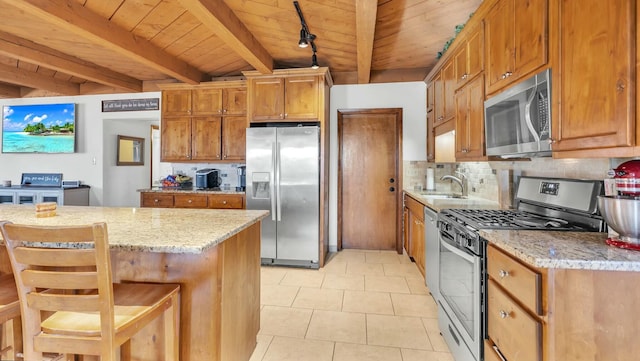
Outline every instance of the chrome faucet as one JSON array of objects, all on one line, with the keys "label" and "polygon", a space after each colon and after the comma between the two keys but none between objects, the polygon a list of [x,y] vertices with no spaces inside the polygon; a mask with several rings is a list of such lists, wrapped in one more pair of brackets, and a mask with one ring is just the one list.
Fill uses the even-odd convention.
[{"label": "chrome faucet", "polygon": [[466,176],[462,173],[458,171],[455,172],[460,175],[460,178],[457,177],[452,175],[445,175],[440,178],[440,180],[444,180],[448,179],[452,181],[452,182],[456,182],[461,188],[461,192],[463,197],[469,196],[468,195],[468,188],[465,183],[466,183]]}]

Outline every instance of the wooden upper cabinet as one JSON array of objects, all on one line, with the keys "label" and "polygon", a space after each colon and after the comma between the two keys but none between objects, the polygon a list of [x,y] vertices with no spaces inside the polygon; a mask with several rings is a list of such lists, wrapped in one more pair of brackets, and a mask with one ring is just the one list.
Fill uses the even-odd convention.
[{"label": "wooden upper cabinet", "polygon": [[476,76],[482,72],[484,68],[484,35],[482,23],[469,30],[453,57],[455,70],[456,86],[458,88],[470,81]]},{"label": "wooden upper cabinet", "polygon": [[434,103],[433,107],[434,111],[434,116],[433,121],[435,126],[443,122],[444,122],[444,84],[442,78],[442,71],[439,71],[435,76],[432,81],[434,92]]},{"label": "wooden upper cabinet", "polygon": [[211,116],[207,117],[192,117],[192,128],[191,141],[192,153],[191,160],[221,160],[221,126],[222,118],[215,116]]},{"label": "wooden upper cabinet", "polygon": [[635,36],[636,22],[634,14],[635,2],[622,0],[598,1],[591,0],[583,2],[559,1],[553,11],[558,11],[558,41],[560,50],[557,71],[552,71],[554,104],[561,104],[551,111],[557,111],[552,125],[553,151],[578,150],[630,146],[635,144],[635,83]]},{"label": "wooden upper cabinet", "polygon": [[432,81],[427,84],[426,93],[426,108],[427,112],[429,112],[433,111],[434,107],[434,96],[435,98],[434,89],[434,82]]},{"label": "wooden upper cabinet", "polygon": [[222,114],[223,97],[221,88],[203,88],[201,89],[196,89],[192,90],[192,115],[201,115]]},{"label": "wooden upper cabinet", "polygon": [[171,161],[187,161],[191,159],[191,117],[187,116],[181,117],[163,117],[161,125],[161,160],[166,162]]},{"label": "wooden upper cabinet", "polygon": [[235,116],[236,115],[245,115],[247,106],[247,92],[246,88],[242,87],[235,88],[223,88],[223,115]]},{"label": "wooden upper cabinet", "polygon": [[177,162],[231,160],[245,160],[245,130],[247,125],[246,116],[247,92],[243,82],[234,82],[225,86],[218,84],[212,84],[188,88],[171,88],[162,91],[163,98],[161,132],[161,160]]},{"label": "wooden upper cabinet", "polygon": [[250,111],[250,121],[269,121],[276,120],[281,121],[318,120],[319,94],[319,77],[315,76],[288,76],[290,77],[262,78],[251,79],[252,85],[252,91],[250,95],[252,107]]},{"label": "wooden upper cabinet", "polygon": [[445,63],[442,69],[442,73],[444,92],[443,90],[444,114],[444,118],[442,122],[445,122],[454,118],[455,114],[455,96],[456,84],[454,63],[453,59],[451,59]]},{"label": "wooden upper cabinet", "polygon": [[191,90],[172,90],[168,91],[162,91],[162,116],[183,116],[191,114],[192,105],[192,101]]},{"label": "wooden upper cabinet", "polygon": [[285,111],[284,118],[288,120],[311,120],[318,119],[319,95],[319,78],[315,76],[299,76],[297,77],[289,77],[285,78]]},{"label": "wooden upper cabinet", "polygon": [[252,109],[249,109],[250,121],[255,121],[277,119],[284,119],[284,78],[259,78],[251,80],[252,91],[249,95],[251,98]]},{"label": "wooden upper cabinet", "polygon": [[499,0],[485,17],[486,47],[486,89],[488,94],[492,94],[547,64],[548,52],[548,0]]},{"label": "wooden upper cabinet", "polygon": [[466,161],[473,160],[484,160],[485,154],[484,125],[484,84],[483,77],[481,76],[476,78],[465,86],[456,92],[456,138],[455,143],[456,154],[455,156],[457,161],[462,160]]},{"label": "wooden upper cabinet", "polygon": [[235,117],[230,116],[223,119],[222,128],[222,160],[244,160],[246,157],[246,136],[247,120],[245,116]]}]

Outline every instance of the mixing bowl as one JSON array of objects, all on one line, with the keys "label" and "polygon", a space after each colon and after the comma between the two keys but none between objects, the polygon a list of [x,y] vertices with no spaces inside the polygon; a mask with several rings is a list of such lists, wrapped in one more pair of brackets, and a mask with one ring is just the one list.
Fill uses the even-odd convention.
[{"label": "mixing bowl", "polygon": [[640,245],[640,198],[629,197],[625,196],[598,196],[598,207],[601,214],[608,225],[621,236],[618,237],[620,241],[636,245]]}]

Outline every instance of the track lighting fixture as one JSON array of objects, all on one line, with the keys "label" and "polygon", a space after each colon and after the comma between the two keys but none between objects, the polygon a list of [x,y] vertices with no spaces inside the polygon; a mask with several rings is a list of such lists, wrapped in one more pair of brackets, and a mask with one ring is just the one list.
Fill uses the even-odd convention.
[{"label": "track lighting fixture", "polygon": [[311,44],[313,54],[312,55],[312,63],[311,67],[314,69],[318,69],[319,67],[317,59],[317,49],[314,40],[316,39],[316,35],[312,34],[309,30],[301,10],[298,1],[292,1],[295,7],[301,23],[300,38],[298,44],[299,48],[306,48]]}]

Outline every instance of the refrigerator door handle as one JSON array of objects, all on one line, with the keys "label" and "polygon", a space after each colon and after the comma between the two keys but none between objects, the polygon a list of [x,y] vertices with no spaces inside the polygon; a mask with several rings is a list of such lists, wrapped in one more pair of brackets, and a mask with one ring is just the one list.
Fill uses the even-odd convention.
[{"label": "refrigerator door handle", "polygon": [[281,177],[280,161],[281,163],[280,150],[280,142],[276,142],[276,152],[275,150],[276,157],[275,169],[276,177],[276,188],[277,186],[276,192],[277,202],[276,200],[277,208],[277,222],[281,221],[281,192],[280,185]]},{"label": "refrigerator door handle", "polygon": [[[274,176],[274,169],[270,173],[270,190],[271,194],[270,197],[272,221],[276,221],[276,203],[275,184],[276,180]],[[277,159],[276,152],[276,144],[274,141],[272,144],[272,163],[275,169]]]}]

